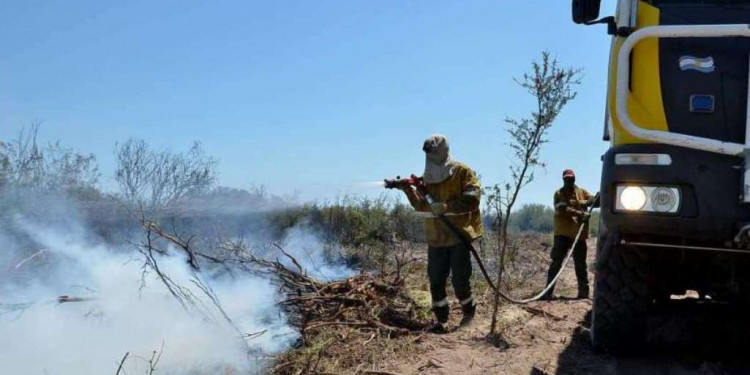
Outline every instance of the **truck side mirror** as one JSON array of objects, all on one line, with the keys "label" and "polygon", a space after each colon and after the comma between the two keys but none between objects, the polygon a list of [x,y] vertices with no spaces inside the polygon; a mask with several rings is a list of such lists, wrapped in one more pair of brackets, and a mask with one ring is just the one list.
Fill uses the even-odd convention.
[{"label": "truck side mirror", "polygon": [[582,24],[590,22],[596,20],[599,16],[600,10],[601,0],[572,0],[572,15],[573,21],[577,24]]}]

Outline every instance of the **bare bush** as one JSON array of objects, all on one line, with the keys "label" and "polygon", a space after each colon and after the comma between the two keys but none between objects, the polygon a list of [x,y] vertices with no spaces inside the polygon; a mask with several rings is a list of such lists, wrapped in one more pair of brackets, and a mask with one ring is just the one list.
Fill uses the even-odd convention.
[{"label": "bare bush", "polygon": [[182,199],[188,196],[207,191],[214,182],[216,175],[216,161],[212,158],[205,155],[199,142],[195,142],[186,153],[152,149],[144,140],[131,139],[123,143],[116,145],[115,152],[117,163],[115,174],[115,180],[119,186],[122,197],[131,208],[136,207],[147,216],[151,218],[167,208],[176,209],[176,204]]},{"label": "bare bush", "polygon": [[28,128],[22,128],[16,139],[9,141],[0,141],[0,187],[5,186],[20,187],[40,191],[67,191],[76,192],[94,189],[100,176],[95,156],[91,154],[81,154],[56,142],[43,146],[39,145],[37,140],[40,127],[40,123],[34,123]]}]

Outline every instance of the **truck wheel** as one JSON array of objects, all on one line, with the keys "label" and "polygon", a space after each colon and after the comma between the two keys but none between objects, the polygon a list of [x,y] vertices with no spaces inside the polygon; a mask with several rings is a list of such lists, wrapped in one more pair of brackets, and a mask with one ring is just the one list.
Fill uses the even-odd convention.
[{"label": "truck wheel", "polygon": [[597,261],[591,330],[591,340],[596,351],[616,354],[632,353],[642,347],[645,337],[647,314],[653,299],[652,293],[648,280],[650,274],[647,253],[636,248],[615,245],[611,235],[607,237],[600,246],[597,256]]}]

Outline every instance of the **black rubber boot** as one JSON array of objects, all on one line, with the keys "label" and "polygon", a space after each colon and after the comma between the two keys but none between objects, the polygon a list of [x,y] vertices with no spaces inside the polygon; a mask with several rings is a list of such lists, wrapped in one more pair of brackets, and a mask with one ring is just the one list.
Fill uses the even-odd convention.
[{"label": "black rubber boot", "polygon": [[447,324],[449,316],[449,312],[450,310],[448,306],[442,307],[433,307],[433,312],[435,315],[437,321],[427,330],[433,333],[438,333],[440,334],[448,332],[447,328]]},{"label": "black rubber boot", "polygon": [[554,299],[552,290],[550,290],[539,298],[540,301],[551,301]]},{"label": "black rubber boot", "polygon": [[589,293],[589,287],[587,286],[585,287],[579,288],[578,293],[576,298],[579,299],[588,299],[590,294]]},{"label": "black rubber boot", "polygon": [[433,312],[437,321],[444,324],[447,323],[449,317],[449,313],[450,309],[449,306],[445,306],[441,307],[433,307]]},{"label": "black rubber boot", "polygon": [[476,305],[472,302],[468,304],[463,306],[462,305],[463,317],[461,321],[459,326],[463,327],[468,326],[473,320],[475,316],[476,310]]},{"label": "black rubber boot", "polygon": [[448,331],[446,323],[436,322],[435,322],[430,326],[428,327],[427,331],[434,334],[444,334],[448,333]]}]

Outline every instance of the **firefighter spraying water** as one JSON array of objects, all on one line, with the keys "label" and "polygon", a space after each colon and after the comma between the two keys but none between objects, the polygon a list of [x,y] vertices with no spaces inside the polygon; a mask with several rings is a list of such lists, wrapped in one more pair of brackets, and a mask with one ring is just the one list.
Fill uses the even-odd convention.
[{"label": "firefighter spraying water", "polygon": [[[428,245],[428,272],[433,309],[436,319],[433,332],[445,332],[449,314],[449,307],[445,290],[447,277],[452,273],[453,286],[463,312],[461,326],[467,326],[473,319],[476,309],[471,292],[470,280],[472,272],[471,258],[472,254],[491,289],[498,290],[492,281],[476,249],[483,231],[479,207],[481,187],[474,171],[467,166],[451,159],[447,139],[441,135],[433,135],[424,142],[423,149],[427,157],[424,177],[413,175],[407,178],[386,179],[383,184],[385,188],[402,190],[417,211],[432,213],[425,220]],[[572,256],[584,233],[590,212],[598,201],[598,197],[586,195],[587,203],[579,202],[575,206],[586,209],[581,214],[581,221],[569,241],[567,255],[558,259],[551,269],[547,285],[539,294],[527,299],[516,299],[500,291],[500,295],[510,302],[524,304],[550,296],[553,288]]]},{"label": "firefighter spraying water", "polygon": [[439,333],[447,332],[446,326],[449,316],[449,306],[446,290],[447,279],[450,274],[455,294],[459,301],[463,314],[460,326],[466,326],[473,320],[476,310],[471,285],[472,266],[470,252],[484,231],[479,210],[481,187],[474,171],[467,166],[451,158],[447,138],[441,135],[432,135],[424,141],[422,149],[426,155],[425,170],[422,177],[413,176],[403,179],[385,180],[385,187],[399,189],[404,192],[412,206],[418,211],[433,214],[425,218],[425,226],[428,245],[428,273],[433,310],[436,320],[432,330]]}]

